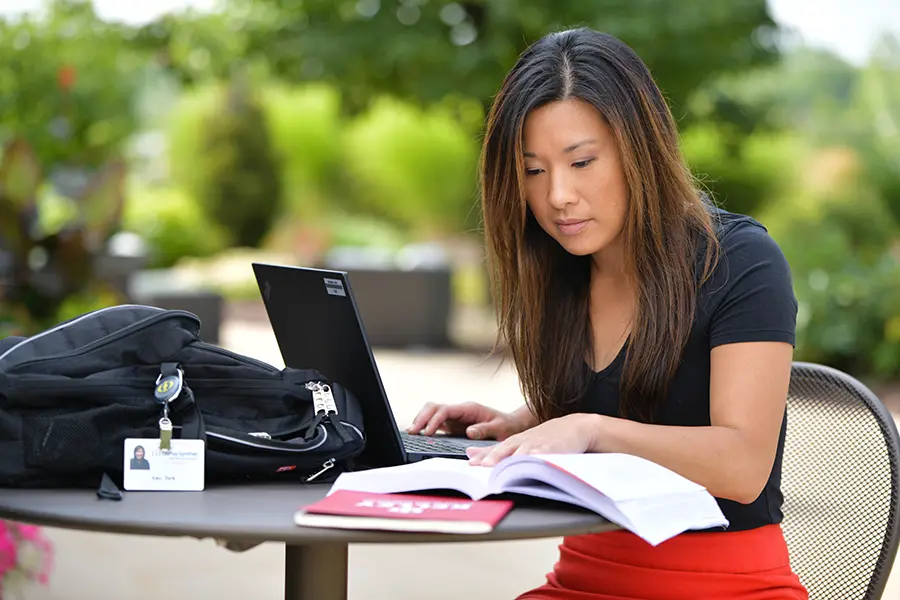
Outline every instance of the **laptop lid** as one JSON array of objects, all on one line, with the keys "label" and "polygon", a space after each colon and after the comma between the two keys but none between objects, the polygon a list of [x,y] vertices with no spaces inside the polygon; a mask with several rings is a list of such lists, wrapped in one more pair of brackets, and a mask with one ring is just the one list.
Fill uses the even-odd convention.
[{"label": "laptop lid", "polygon": [[274,334],[286,366],[296,368],[312,368],[348,389],[358,398],[362,409],[367,438],[366,448],[357,460],[367,468],[398,465],[408,461],[393,414],[348,280],[346,272],[304,267],[251,263]]}]

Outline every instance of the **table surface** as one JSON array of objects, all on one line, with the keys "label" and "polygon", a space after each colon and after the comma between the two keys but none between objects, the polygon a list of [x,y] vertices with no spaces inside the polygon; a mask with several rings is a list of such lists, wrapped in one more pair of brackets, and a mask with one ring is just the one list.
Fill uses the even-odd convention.
[{"label": "table surface", "polygon": [[610,531],[619,527],[599,515],[579,508],[536,501],[517,505],[491,533],[477,535],[328,529],[296,526],[292,518],[297,509],[324,498],[331,484],[304,485],[288,484],[256,484],[252,485],[207,487],[203,492],[125,491],[121,501],[98,499],[94,491],[85,489],[46,490],[0,489],[0,518],[48,526],[101,532],[226,539],[235,541],[282,542],[293,545],[369,543],[416,543],[492,541],[540,538]]}]

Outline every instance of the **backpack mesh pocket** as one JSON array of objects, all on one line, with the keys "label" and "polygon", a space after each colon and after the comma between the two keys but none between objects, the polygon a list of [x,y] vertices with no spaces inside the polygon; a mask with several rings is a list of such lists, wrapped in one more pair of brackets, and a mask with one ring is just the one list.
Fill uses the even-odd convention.
[{"label": "backpack mesh pocket", "polygon": [[[116,444],[111,448],[110,441],[123,441],[129,437],[151,437],[159,434],[155,424],[158,417],[145,408],[120,405],[111,405],[77,412],[51,413],[44,411],[30,415],[25,414],[22,421],[23,457],[26,467],[37,468],[72,474],[88,470],[93,470],[103,465],[122,463],[122,445]],[[117,454],[110,453],[117,445],[119,449]]]}]

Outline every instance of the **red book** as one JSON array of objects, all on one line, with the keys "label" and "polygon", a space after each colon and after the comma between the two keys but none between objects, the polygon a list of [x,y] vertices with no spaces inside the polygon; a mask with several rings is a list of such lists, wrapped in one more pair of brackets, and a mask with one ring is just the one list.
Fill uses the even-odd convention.
[{"label": "red book", "polygon": [[322,500],[304,507],[295,513],[294,521],[297,525],[306,526],[351,529],[365,529],[466,534],[481,534],[490,532],[513,507],[513,502],[508,500],[474,500],[434,496],[371,493],[346,490],[337,490]]}]

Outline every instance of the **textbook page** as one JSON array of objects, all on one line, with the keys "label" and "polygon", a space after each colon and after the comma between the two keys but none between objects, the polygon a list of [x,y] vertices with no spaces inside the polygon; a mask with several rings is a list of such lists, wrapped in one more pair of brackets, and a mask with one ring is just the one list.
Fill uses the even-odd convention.
[{"label": "textbook page", "polygon": [[432,458],[417,462],[397,466],[343,473],[338,476],[328,494],[343,489],[372,493],[395,493],[426,490],[456,490],[476,500],[490,494],[488,483],[492,469],[488,467],[472,466],[466,460],[445,458]]},{"label": "textbook page", "polygon": [[659,498],[691,492],[706,492],[705,488],[660,465],[633,455],[617,453],[588,453],[584,454],[553,454],[516,457],[517,461],[530,459],[549,463],[577,478],[616,502],[645,498]]},{"label": "textbook page", "polygon": [[722,513],[714,498],[706,492],[667,496],[665,499],[628,501],[620,504],[620,508],[630,522],[630,526],[624,526],[652,545],[656,545],[688,530],[701,530],[727,527],[729,523]]}]

